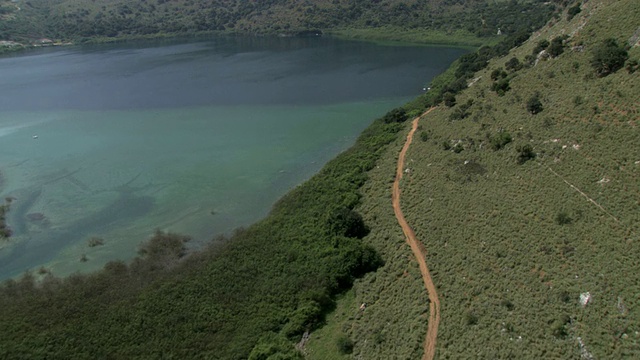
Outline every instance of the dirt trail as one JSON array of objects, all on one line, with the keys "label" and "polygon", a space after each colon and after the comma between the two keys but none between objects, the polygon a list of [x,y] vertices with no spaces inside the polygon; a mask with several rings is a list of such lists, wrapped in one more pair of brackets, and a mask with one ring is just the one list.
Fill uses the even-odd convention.
[{"label": "dirt trail", "polygon": [[[437,333],[440,320],[440,304],[436,290],[426,263],[426,250],[421,242],[417,239],[413,230],[408,224],[400,207],[400,181],[403,175],[406,152],[411,144],[414,134],[417,129],[420,117],[413,119],[412,128],[407,137],[406,143],[402,149],[399,156],[395,180],[393,185],[392,202],[396,217],[406,237],[407,242],[410,246],[415,257],[418,262],[420,270],[430,302],[428,328],[424,345],[424,351],[423,360],[430,360],[434,358]],[[432,111],[433,107],[422,115],[425,115]]]}]

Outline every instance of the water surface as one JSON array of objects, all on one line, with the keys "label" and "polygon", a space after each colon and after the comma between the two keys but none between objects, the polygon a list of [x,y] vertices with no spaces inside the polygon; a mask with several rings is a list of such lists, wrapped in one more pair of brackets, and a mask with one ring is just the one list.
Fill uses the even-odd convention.
[{"label": "water surface", "polygon": [[[319,170],[324,163],[351,145],[359,133],[374,119],[420,93],[422,86],[464,52],[459,49],[419,47],[392,47],[330,39],[217,38],[207,41],[181,43],[155,42],[44,50],[0,59],[0,173],[0,196],[16,198],[7,219],[15,234],[10,241],[0,243],[0,279],[43,266],[59,274],[98,269],[111,259],[131,259],[140,243],[157,228],[192,235],[196,246],[219,234],[249,224],[264,216],[278,197]],[[93,237],[105,239],[102,246],[88,247],[88,240]]]}]

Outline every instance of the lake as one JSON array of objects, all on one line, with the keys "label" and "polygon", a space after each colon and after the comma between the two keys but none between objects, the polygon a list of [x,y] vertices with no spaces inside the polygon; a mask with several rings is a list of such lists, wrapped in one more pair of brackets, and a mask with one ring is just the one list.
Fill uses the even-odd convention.
[{"label": "lake", "polygon": [[[353,144],[359,133],[376,118],[420,94],[424,85],[466,51],[461,49],[438,47],[387,46],[325,38],[264,38],[224,37],[203,40],[138,42],[124,44],[43,49],[0,58],[0,196],[14,198],[7,220],[15,235],[0,243],[0,279],[13,277],[29,269],[46,268],[57,275],[96,270],[112,259],[128,260],[136,255],[137,246],[158,229],[190,235],[195,249],[218,235],[250,224],[265,216],[279,197],[317,172],[326,162]],[[100,238],[104,244],[90,247],[91,238]]]}]

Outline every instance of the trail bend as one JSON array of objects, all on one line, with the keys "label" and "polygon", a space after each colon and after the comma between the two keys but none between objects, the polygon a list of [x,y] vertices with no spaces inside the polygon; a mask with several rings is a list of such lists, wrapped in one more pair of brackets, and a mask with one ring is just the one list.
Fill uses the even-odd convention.
[{"label": "trail bend", "polygon": [[[414,231],[407,222],[401,209],[400,202],[400,182],[403,176],[406,153],[411,145],[414,135],[417,129],[420,116],[413,120],[411,129],[399,156],[397,165],[396,176],[393,184],[392,199],[392,203],[395,215],[402,229],[408,243],[419,265],[419,267],[429,298],[429,316],[428,327],[424,345],[424,354],[421,360],[433,360],[435,353],[435,348],[438,328],[440,320],[440,302],[426,262],[426,250],[424,246],[417,238]],[[422,115],[426,115],[436,108],[431,108]]]}]

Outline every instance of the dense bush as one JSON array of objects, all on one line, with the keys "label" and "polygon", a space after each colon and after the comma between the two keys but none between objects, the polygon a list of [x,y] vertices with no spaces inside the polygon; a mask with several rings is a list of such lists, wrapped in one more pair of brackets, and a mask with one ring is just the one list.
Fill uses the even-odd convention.
[{"label": "dense bush", "polygon": [[536,92],[534,95],[529,98],[526,104],[526,108],[529,113],[533,115],[535,115],[543,111],[544,108],[542,103],[540,99],[540,94]]},{"label": "dense bush", "polygon": [[405,121],[409,118],[408,117],[406,110],[403,108],[395,108],[390,111],[386,114],[384,115],[383,120],[386,124],[393,123],[400,123]]},{"label": "dense bush", "polygon": [[580,4],[577,4],[567,9],[567,20],[570,21],[574,17],[581,12],[581,8]]},{"label": "dense bush", "polygon": [[618,45],[617,40],[612,38],[610,38],[605,40],[596,46],[593,51],[591,61],[592,66],[596,72],[597,76],[602,77],[606,76],[622,68],[628,58],[627,50],[622,46]]},{"label": "dense bush", "polygon": [[461,104],[456,108],[454,110],[451,114],[450,117],[451,120],[461,120],[466,118],[472,114],[469,110],[473,104],[473,100],[469,98],[465,103]]},{"label": "dense bush", "polygon": [[555,220],[558,225],[563,225],[570,224],[573,220],[570,216],[566,211],[561,211],[556,215]]},{"label": "dense bush", "polygon": [[501,68],[497,68],[492,71],[490,75],[491,80],[496,81],[500,79],[506,78],[508,74]]},{"label": "dense bush", "polygon": [[510,79],[508,78],[502,78],[492,83],[491,88],[491,90],[496,92],[499,96],[504,96],[506,92],[510,90],[511,89],[510,84]]},{"label": "dense bush", "polygon": [[536,45],[533,49],[532,51],[532,55],[537,56],[541,51],[545,50],[549,47],[550,43],[548,40],[544,39],[541,39],[543,40],[538,41]]},{"label": "dense bush", "polygon": [[454,94],[450,92],[446,92],[443,96],[443,100],[444,104],[448,107],[452,107],[456,105],[456,99],[455,94]]},{"label": "dense bush", "polygon": [[256,346],[254,347],[249,355],[248,360],[267,360],[271,359],[286,360],[301,360],[305,358],[296,350],[294,348],[287,339],[274,333],[271,333],[261,338]]},{"label": "dense bush", "polygon": [[501,149],[512,141],[512,137],[511,136],[508,132],[504,131],[503,131],[493,136],[490,140],[491,148],[496,151]]},{"label": "dense bush", "polygon": [[563,36],[558,36],[552,39],[552,40],[547,49],[548,52],[550,56],[555,57],[560,56],[564,51],[564,41],[569,37],[565,35]]},{"label": "dense bush", "polygon": [[353,347],[354,345],[352,340],[351,340],[347,337],[343,335],[339,337],[336,344],[340,353],[346,355],[351,354],[353,351]]},{"label": "dense bush", "polygon": [[639,64],[638,60],[634,59],[633,60],[629,60],[626,64],[626,69],[629,74],[633,74],[634,73],[638,70],[639,66]]},{"label": "dense bush", "polygon": [[334,235],[358,238],[362,238],[368,234],[369,230],[365,224],[360,214],[346,207],[336,210],[330,217],[328,226],[330,230]]},{"label": "dense bush", "polygon": [[533,148],[530,144],[527,144],[523,145],[519,145],[516,149],[518,153],[517,160],[518,164],[523,164],[530,160],[535,158],[536,156],[535,151],[534,153]]},{"label": "dense bush", "polygon": [[510,71],[516,71],[520,70],[523,66],[522,64],[517,57],[513,57],[505,64],[505,68]]}]

